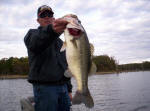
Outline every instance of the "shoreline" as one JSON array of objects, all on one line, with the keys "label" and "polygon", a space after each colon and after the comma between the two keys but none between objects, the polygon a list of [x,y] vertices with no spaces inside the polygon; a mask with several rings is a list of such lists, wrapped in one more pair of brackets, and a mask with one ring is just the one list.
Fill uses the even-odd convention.
[{"label": "shoreline", "polygon": [[[28,75],[21,75],[17,74],[19,75],[0,75],[0,79],[27,79]],[[109,74],[116,74],[118,72],[113,71],[115,72],[96,72],[95,76],[96,75],[100,75]]]},{"label": "shoreline", "polygon": [[96,75],[100,75],[109,74],[119,74],[121,72],[112,71],[108,71],[110,72],[96,72]]},{"label": "shoreline", "polygon": [[[0,80],[5,79],[27,79],[28,77],[28,75],[22,75],[16,74],[18,75],[0,75]],[[124,72],[127,72],[125,73],[130,72],[139,72],[137,71],[121,71],[123,72],[119,71],[121,72],[117,71],[119,72],[115,71],[110,71],[106,72],[97,72],[94,74],[92,75],[100,75],[113,74],[120,74]],[[146,69],[146,71],[147,71],[147,70]],[[149,71],[149,70],[148,69],[148,71]]]},{"label": "shoreline", "polygon": [[103,72],[96,72],[96,75],[100,75],[111,74],[118,74],[131,72],[139,72],[143,71],[141,72],[149,71],[150,71],[150,70],[137,70],[135,71],[115,71]]},{"label": "shoreline", "polygon": [[[21,75],[17,74],[19,75],[0,75],[0,80],[5,79],[27,79],[28,75]],[[111,74],[114,74],[118,72],[96,72],[96,75]]]},{"label": "shoreline", "polygon": [[27,79],[28,75],[0,75],[0,79]]}]

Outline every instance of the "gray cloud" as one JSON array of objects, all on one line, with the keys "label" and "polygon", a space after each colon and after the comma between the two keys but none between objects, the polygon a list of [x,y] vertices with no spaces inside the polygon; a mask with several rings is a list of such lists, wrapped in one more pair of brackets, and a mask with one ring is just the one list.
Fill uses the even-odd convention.
[{"label": "gray cloud", "polygon": [[25,5],[30,3],[30,0],[0,0],[0,4],[3,5],[10,5],[23,4]]},{"label": "gray cloud", "polygon": [[0,58],[7,58],[13,56],[14,57],[18,57],[27,56],[27,52],[25,47],[23,41],[19,42],[14,42],[16,43],[11,42],[7,41],[9,42],[0,42]]},{"label": "gray cloud", "polygon": [[4,21],[0,23],[0,58],[4,57],[17,56],[27,56],[26,49],[23,42],[23,38],[27,31],[31,28],[36,28],[38,25],[36,21],[36,17],[37,9],[40,5],[47,4],[51,6],[55,12],[56,18],[60,17],[68,13],[74,13],[78,15],[81,21],[87,32],[90,41],[95,47],[95,54],[98,55],[107,54],[114,57],[121,63],[136,62],[140,62],[146,60],[150,60],[150,45],[149,47],[150,39],[150,1],[148,0],[104,0],[106,1],[98,0],[96,2],[92,0],[77,0],[71,1],[73,0],[53,1],[55,0],[49,1],[50,0],[41,1],[19,0],[14,0],[8,1],[0,0],[0,21]]},{"label": "gray cloud", "polygon": [[22,40],[23,38],[24,33],[25,35],[25,30],[22,30],[16,29],[17,30],[13,29],[8,29],[10,28],[6,29],[7,28],[3,29],[5,28],[0,28],[0,41],[5,41],[5,42],[9,41],[13,41],[11,42],[17,41],[17,42]]}]

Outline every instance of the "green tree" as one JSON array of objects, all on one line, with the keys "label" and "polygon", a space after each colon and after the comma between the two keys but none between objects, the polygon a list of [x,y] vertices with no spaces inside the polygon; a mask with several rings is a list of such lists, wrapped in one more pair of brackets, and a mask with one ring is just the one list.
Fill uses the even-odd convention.
[{"label": "green tree", "polygon": [[144,70],[150,70],[150,62],[146,61],[145,60],[142,64]]},{"label": "green tree", "polygon": [[97,67],[97,71],[103,72],[104,71],[116,71],[116,66],[117,64],[115,59],[113,58],[115,57],[110,57],[107,55],[102,55],[100,56],[95,56],[93,59],[93,60],[95,63]]}]

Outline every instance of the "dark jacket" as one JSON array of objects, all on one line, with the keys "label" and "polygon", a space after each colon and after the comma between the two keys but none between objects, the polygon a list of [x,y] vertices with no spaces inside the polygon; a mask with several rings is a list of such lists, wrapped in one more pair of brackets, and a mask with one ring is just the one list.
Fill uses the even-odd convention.
[{"label": "dark jacket", "polygon": [[46,26],[48,27],[40,27],[37,29],[30,29],[26,35],[24,39],[25,44],[27,48],[28,53],[29,65],[30,68],[29,73],[28,80],[30,83],[41,84],[57,85],[67,83],[67,84],[69,88],[69,92],[71,92],[72,87],[71,85],[70,78],[66,78],[64,75],[64,72],[67,68],[67,64],[65,54],[65,52],[60,52],[60,50],[63,44],[62,40],[59,37],[60,35],[54,32],[51,25]]}]

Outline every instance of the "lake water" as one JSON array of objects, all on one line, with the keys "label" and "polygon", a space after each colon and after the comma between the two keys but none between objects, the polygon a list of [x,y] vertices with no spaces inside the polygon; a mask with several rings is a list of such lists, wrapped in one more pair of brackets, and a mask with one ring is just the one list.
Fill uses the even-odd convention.
[{"label": "lake water", "polygon": [[[78,105],[73,105],[72,108],[73,111],[150,111],[150,74],[149,70],[144,72],[133,72],[117,74],[101,75],[96,75],[89,77],[89,87],[91,94],[93,97],[95,104],[94,108],[90,109],[86,108],[84,104]],[[20,100],[21,98],[25,98],[33,95],[32,90],[32,85],[28,83],[26,79],[8,79],[6,80],[0,80],[0,111],[21,111],[20,104]],[[76,83],[74,79],[72,79],[73,89],[73,95],[76,89]]]}]

